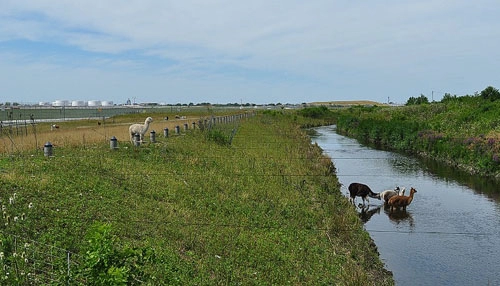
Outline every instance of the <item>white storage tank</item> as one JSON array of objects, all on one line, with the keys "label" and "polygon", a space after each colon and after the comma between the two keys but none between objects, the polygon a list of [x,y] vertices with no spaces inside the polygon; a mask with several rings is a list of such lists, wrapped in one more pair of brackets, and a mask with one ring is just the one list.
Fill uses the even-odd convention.
[{"label": "white storage tank", "polygon": [[71,106],[76,107],[84,107],[85,105],[85,101],[77,100],[74,101],[73,100]]},{"label": "white storage tank", "polygon": [[88,106],[90,107],[94,107],[101,106],[101,101],[97,100],[92,100],[88,101]]},{"label": "white storage tank", "polygon": [[102,101],[102,103],[101,103],[103,107],[108,107],[113,106],[113,101]]},{"label": "white storage tank", "polygon": [[56,107],[58,107],[69,106],[69,101],[67,100],[56,100],[52,105]]}]

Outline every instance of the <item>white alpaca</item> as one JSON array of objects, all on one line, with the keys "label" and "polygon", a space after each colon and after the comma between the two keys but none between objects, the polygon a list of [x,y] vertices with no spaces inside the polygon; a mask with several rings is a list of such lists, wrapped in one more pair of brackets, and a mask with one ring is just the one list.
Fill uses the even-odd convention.
[{"label": "white alpaca", "polygon": [[[386,204],[388,201],[391,197],[399,195],[400,188],[398,187],[400,186],[395,186],[397,187],[393,190],[386,190],[382,192],[379,193],[379,199],[383,200]],[[404,192],[404,187],[403,190]]]},{"label": "white alpaca", "polygon": [[150,124],[153,120],[151,117],[147,117],[144,123],[145,124],[132,124],[129,128],[130,139],[133,144],[134,142],[134,138],[135,134],[139,134],[140,136],[140,142],[142,142],[144,138],[144,135],[148,129]]}]

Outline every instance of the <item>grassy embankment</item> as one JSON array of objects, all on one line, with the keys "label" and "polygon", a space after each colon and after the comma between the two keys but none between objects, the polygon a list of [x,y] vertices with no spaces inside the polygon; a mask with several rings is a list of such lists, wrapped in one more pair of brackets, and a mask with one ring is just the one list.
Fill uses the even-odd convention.
[{"label": "grassy embankment", "polygon": [[372,143],[383,147],[415,154],[434,159],[465,170],[470,173],[493,177],[500,179],[500,100],[493,101],[476,96],[468,96],[464,97],[453,98],[437,103],[397,107],[354,107],[335,111],[338,121],[338,132],[356,138],[366,143]]},{"label": "grassy embankment", "polygon": [[[221,124],[210,130],[190,130],[180,135],[163,138],[161,131],[155,144],[147,143],[137,148],[127,142],[126,125],[124,134],[118,134],[118,129],[96,129],[100,139],[93,141],[74,126],[74,132],[62,130],[52,157],[44,157],[42,151],[4,154],[0,162],[0,195],[4,213],[0,229],[1,242],[0,277],[2,283],[47,282],[49,276],[63,285],[68,278],[65,252],[60,258],[52,254],[47,264],[47,253],[42,253],[36,246],[47,245],[71,251],[71,283],[92,285],[135,284],[145,285],[225,284],[266,285],[301,284],[392,285],[392,278],[384,269],[368,234],[364,230],[355,210],[341,194],[331,161],[323,156],[319,147],[313,145],[298,125],[316,124],[300,116],[271,112],[236,122]],[[119,137],[119,150],[110,150],[108,141],[111,136]],[[235,127],[237,132],[229,145],[230,135]]]}]

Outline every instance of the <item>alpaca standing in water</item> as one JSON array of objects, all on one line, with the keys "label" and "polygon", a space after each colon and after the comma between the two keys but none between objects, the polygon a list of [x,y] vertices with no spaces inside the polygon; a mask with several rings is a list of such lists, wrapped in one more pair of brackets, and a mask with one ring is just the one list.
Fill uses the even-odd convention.
[{"label": "alpaca standing in water", "polygon": [[388,204],[390,207],[392,212],[394,208],[397,208],[402,207],[404,211],[408,205],[410,205],[413,199],[414,195],[417,191],[412,187],[410,190],[410,195],[408,196],[393,196],[393,197],[389,199]]},{"label": "alpaca standing in water", "polygon": [[351,183],[348,188],[350,193],[350,200],[354,205],[355,201],[355,197],[357,196],[361,197],[363,201],[363,205],[365,205],[365,201],[369,203],[367,196],[380,199],[380,198],[379,194],[373,192],[367,185],[359,183]]},{"label": "alpaca standing in water", "polygon": [[389,199],[394,196],[399,195],[404,195],[405,188],[403,186],[403,188],[401,191],[398,185],[394,190],[386,190],[379,193],[379,196],[381,200],[382,200],[387,204]]}]

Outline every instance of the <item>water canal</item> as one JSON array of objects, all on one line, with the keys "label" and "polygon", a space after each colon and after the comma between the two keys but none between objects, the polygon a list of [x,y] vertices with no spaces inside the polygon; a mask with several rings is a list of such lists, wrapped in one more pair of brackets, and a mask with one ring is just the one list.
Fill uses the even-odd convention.
[{"label": "water canal", "polygon": [[[311,137],[333,161],[337,169],[337,175],[342,185],[342,192],[347,196],[347,186],[354,181],[368,184],[375,193],[398,186],[405,187],[407,196],[411,186],[417,190],[413,201],[406,211],[390,212],[379,199],[371,199],[367,208],[356,207],[367,229],[377,246],[382,260],[388,270],[392,271],[397,285],[500,285],[500,210],[499,185],[461,173],[455,170],[396,153],[378,150],[362,145],[355,140],[337,134],[334,126],[315,128],[316,134]],[[362,202],[359,196],[356,200],[356,205]]]}]

